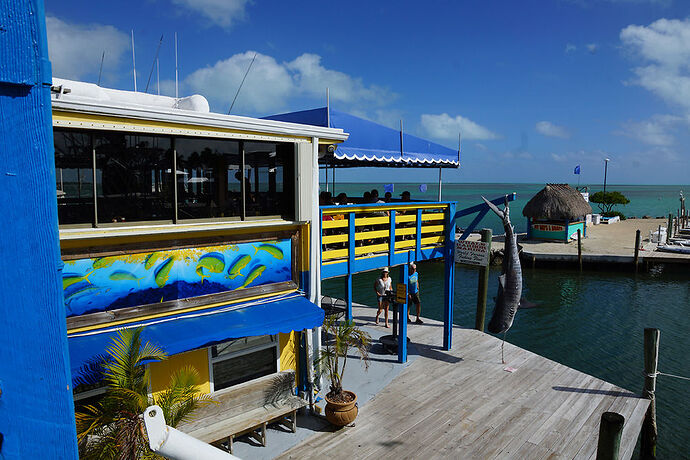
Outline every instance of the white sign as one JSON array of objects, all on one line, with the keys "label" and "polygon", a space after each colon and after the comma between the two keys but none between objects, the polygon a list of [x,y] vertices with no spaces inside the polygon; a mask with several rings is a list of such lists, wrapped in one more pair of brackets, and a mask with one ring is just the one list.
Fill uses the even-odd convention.
[{"label": "white sign", "polygon": [[455,248],[455,262],[458,263],[479,266],[487,266],[489,261],[489,252],[488,243],[479,241],[457,240]]}]

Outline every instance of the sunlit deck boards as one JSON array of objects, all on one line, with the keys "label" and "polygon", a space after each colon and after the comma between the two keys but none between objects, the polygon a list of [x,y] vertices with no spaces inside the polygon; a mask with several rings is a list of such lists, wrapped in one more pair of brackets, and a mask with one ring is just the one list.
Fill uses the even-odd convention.
[{"label": "sunlit deck boards", "polygon": [[[419,355],[404,371],[361,409],[355,426],[335,432],[318,433],[285,453],[282,458],[475,458],[549,458],[595,458],[600,416],[606,410],[620,413],[626,418],[621,445],[622,458],[630,458],[649,402],[621,388],[506,343],[506,366],[500,363],[501,341],[489,335],[466,329],[455,328],[453,349],[449,352],[441,351],[442,323],[426,319],[424,325],[410,325],[408,333]],[[355,319],[360,323],[370,321],[375,310],[355,308]],[[517,369],[513,374],[503,370],[507,365]]]}]

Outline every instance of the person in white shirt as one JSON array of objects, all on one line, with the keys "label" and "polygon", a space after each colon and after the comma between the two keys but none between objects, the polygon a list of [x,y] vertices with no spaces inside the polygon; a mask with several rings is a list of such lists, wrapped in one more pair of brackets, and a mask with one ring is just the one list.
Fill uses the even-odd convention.
[{"label": "person in white shirt", "polygon": [[388,312],[389,304],[385,297],[386,293],[392,290],[392,284],[389,275],[389,271],[386,266],[382,271],[380,277],[375,281],[374,288],[377,298],[378,304],[378,308],[375,321],[377,325],[379,321],[379,316],[382,310],[384,311],[384,323],[386,328],[389,328],[388,319]]}]

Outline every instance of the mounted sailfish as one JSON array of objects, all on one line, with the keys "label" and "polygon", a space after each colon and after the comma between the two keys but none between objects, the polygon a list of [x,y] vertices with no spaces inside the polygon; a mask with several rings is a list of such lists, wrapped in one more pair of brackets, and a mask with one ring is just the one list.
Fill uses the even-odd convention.
[{"label": "mounted sailfish", "polygon": [[521,301],[522,287],[522,273],[516,238],[509,216],[509,208],[507,196],[505,202],[505,207],[503,211],[482,196],[484,201],[495,214],[501,218],[505,230],[504,255],[502,269],[502,273],[499,277],[499,283],[495,306],[492,317],[488,325],[488,331],[495,334],[504,333],[501,351],[503,364],[505,364],[503,352],[503,347],[508,329],[512,326],[515,315]]}]

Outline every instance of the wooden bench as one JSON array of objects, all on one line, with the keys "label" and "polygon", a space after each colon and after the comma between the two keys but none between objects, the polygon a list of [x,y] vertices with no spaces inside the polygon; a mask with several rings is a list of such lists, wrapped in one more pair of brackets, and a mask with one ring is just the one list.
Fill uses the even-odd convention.
[{"label": "wooden bench", "polygon": [[266,426],[270,423],[280,423],[295,433],[297,411],[308,403],[294,394],[295,380],[295,371],[284,371],[263,377],[215,392],[212,396],[217,403],[211,403],[203,406],[192,414],[193,420],[182,423],[176,428],[202,441],[222,447],[223,443],[227,443],[227,448],[232,454],[233,438],[246,433],[264,446],[266,445]]}]

